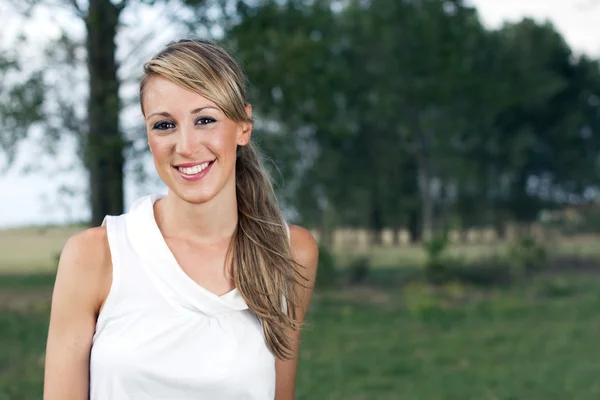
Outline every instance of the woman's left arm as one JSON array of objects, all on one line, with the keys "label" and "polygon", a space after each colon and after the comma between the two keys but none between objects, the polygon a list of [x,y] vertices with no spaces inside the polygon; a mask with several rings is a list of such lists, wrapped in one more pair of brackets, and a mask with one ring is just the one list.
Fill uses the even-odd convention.
[{"label": "woman's left arm", "polygon": [[[318,256],[318,246],[314,238],[306,229],[296,226],[290,225],[290,235],[292,255],[296,262],[303,268],[301,271],[303,275],[307,280],[298,287],[300,304],[297,307],[297,319],[301,322],[303,322],[309,305],[313,290],[317,272]],[[275,400],[294,400],[295,394],[296,375],[297,369],[301,330],[287,332],[292,340],[294,350],[292,359],[286,360],[276,359],[276,391]]]}]

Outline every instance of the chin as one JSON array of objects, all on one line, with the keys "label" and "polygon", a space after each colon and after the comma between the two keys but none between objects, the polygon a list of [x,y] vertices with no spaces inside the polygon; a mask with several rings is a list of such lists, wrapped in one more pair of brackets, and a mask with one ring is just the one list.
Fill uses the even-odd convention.
[{"label": "chin", "polygon": [[177,195],[183,200],[188,203],[193,204],[203,204],[208,202],[216,196],[214,195],[203,193],[199,194],[195,193],[184,193],[180,195]]},{"label": "chin", "polygon": [[170,187],[170,191],[182,200],[188,203],[195,204],[200,204],[207,203],[217,196],[217,191],[207,188],[183,188],[179,185],[173,185]]}]

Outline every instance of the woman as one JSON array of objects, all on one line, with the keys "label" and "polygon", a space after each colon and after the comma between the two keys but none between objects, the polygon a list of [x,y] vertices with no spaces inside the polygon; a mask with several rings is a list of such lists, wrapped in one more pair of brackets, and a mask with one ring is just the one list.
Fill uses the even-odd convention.
[{"label": "woman", "polygon": [[286,225],[276,204],[273,189],[251,141],[252,110],[246,99],[245,78],[233,58],[216,44],[199,40],[186,40],[171,44],[146,64],[140,90],[141,106],[156,170],[168,188],[167,196],[151,195],[137,200],[126,214],[107,217],[101,227],[92,228],[70,238],[61,256],[54,290],[47,346],[44,395],[45,400],[71,400],[218,399],[293,400],[301,325],[312,293],[318,256],[316,242],[304,228]]}]

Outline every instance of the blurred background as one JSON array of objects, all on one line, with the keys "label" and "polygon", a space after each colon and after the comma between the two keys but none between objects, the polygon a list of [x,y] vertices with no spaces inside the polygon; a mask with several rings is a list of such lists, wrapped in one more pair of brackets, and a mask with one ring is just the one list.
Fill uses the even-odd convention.
[{"label": "blurred background", "polygon": [[0,0],[0,341],[0,399],[40,399],[50,299],[58,257],[69,235],[100,223],[105,214],[122,214],[139,195],[164,191],[148,154],[137,90],[143,62],[172,40],[192,36],[218,40],[237,54],[248,76],[256,123],[254,136],[266,155],[287,220],[311,229],[321,246],[319,275],[304,337],[298,376],[297,399],[535,400],[600,399],[598,332],[600,328],[600,248],[600,0]]}]

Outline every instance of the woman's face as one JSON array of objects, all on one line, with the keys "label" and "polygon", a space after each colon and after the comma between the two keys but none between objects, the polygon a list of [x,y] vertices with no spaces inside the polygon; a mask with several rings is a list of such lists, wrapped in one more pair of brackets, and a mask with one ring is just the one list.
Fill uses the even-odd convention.
[{"label": "woman's face", "polygon": [[[146,85],[142,101],[148,140],[158,174],[172,192],[189,203],[203,203],[212,199],[225,188],[235,193],[235,167],[237,146],[247,144],[250,139],[252,125],[248,122],[235,122],[227,118],[221,109],[216,104],[202,96],[182,88],[162,77],[152,77]],[[251,117],[251,109],[248,104],[246,111]]]}]

